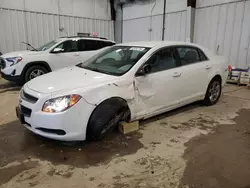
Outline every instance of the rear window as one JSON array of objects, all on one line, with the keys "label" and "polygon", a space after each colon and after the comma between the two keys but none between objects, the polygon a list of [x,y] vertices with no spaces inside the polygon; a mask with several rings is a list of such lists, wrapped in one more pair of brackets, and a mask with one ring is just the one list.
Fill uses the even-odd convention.
[{"label": "rear window", "polygon": [[91,40],[83,39],[85,40],[79,40],[79,51],[92,51],[102,49],[102,48],[114,45],[115,44],[109,41],[105,42],[107,41]]},{"label": "rear window", "polygon": [[105,42],[107,41],[98,41],[99,47],[102,48],[115,45],[116,44],[109,41]]},{"label": "rear window", "polygon": [[190,46],[178,46],[180,47],[176,47],[181,63],[181,65],[186,65],[191,64],[208,60],[208,59],[205,55],[199,48]]}]

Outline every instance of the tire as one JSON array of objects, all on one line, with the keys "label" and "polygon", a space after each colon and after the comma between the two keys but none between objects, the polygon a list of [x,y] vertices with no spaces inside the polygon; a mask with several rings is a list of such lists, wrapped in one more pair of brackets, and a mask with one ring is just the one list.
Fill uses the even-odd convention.
[{"label": "tire", "polygon": [[115,129],[116,129],[120,121],[127,120],[130,114],[126,102],[121,99],[113,98],[103,102],[95,109],[90,118],[88,123],[87,130],[87,140],[92,140],[97,141],[102,139]]},{"label": "tire", "polygon": [[[25,83],[29,81],[34,78],[47,73],[50,72],[44,67],[39,65],[36,65],[29,67],[26,71],[24,75],[24,81]],[[35,73],[37,72],[37,74],[35,77]]]},{"label": "tire", "polygon": [[205,97],[203,101],[203,104],[208,105],[206,106],[210,106],[213,105],[217,103],[221,95],[222,88],[221,83],[221,79],[217,78],[214,78],[209,84],[207,89]]}]

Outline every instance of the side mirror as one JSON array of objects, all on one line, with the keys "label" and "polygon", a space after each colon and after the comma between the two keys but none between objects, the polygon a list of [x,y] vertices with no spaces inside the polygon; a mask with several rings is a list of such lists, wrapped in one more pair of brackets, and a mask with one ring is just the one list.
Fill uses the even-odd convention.
[{"label": "side mirror", "polygon": [[53,53],[59,53],[65,51],[61,48],[54,48],[52,52]]},{"label": "side mirror", "polygon": [[135,75],[139,76],[143,76],[150,73],[151,71],[151,65],[147,64],[146,65],[145,64],[141,70],[140,68],[140,71]]}]

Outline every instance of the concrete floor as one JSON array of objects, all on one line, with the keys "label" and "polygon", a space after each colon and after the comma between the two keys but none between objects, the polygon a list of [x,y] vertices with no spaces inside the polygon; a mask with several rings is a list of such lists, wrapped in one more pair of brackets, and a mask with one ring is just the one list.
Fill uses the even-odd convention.
[{"label": "concrete floor", "polygon": [[233,188],[246,188],[250,186],[250,90],[232,85],[226,85],[220,100],[215,106],[205,107],[198,104],[193,104],[148,120],[140,122],[140,131],[129,136],[123,136],[118,133],[114,133],[101,142],[89,143],[84,142],[76,145],[66,144],[45,139],[34,135],[22,127],[16,118],[14,108],[17,103],[18,92],[19,88],[0,79],[0,187],[7,188],[25,188],[30,187],[43,188],[47,187],[74,188],[121,188],[125,187],[146,188],[176,187],[183,188],[216,188],[220,187]]}]

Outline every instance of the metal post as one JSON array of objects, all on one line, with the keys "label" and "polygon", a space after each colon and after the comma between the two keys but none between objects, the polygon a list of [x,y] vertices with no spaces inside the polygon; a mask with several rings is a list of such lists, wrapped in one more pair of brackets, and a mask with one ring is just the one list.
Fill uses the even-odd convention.
[{"label": "metal post", "polygon": [[165,24],[166,10],[166,0],[164,0],[164,4],[163,8],[164,6],[163,15],[163,20],[162,27],[163,25],[162,32],[162,41],[164,41],[165,33]]}]

